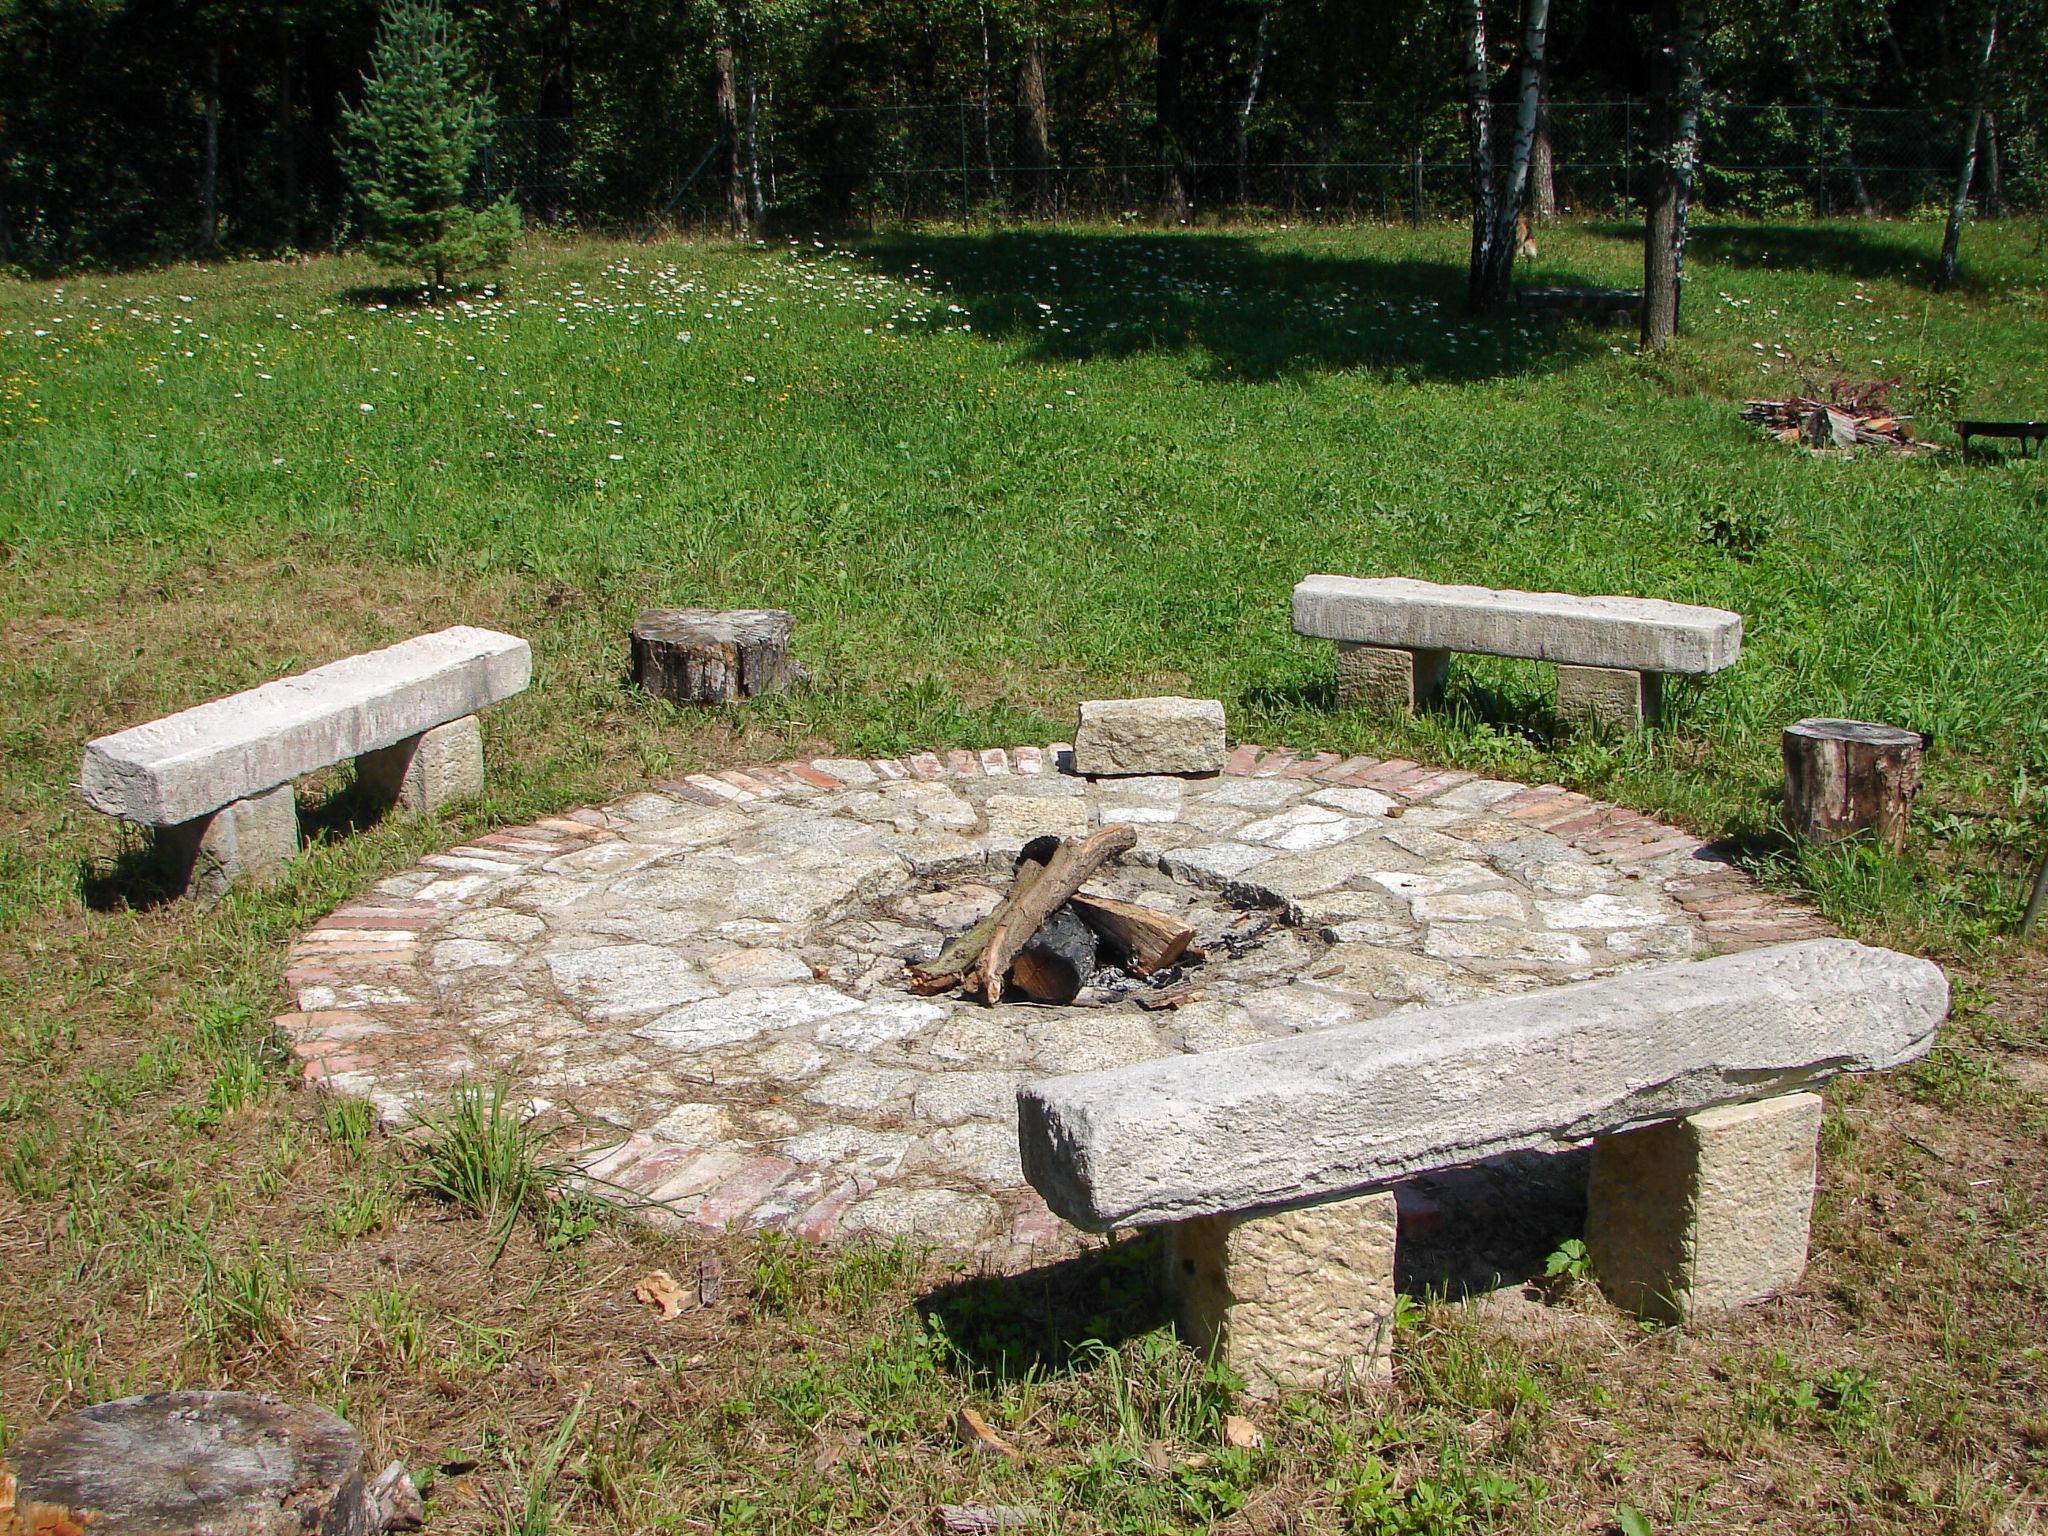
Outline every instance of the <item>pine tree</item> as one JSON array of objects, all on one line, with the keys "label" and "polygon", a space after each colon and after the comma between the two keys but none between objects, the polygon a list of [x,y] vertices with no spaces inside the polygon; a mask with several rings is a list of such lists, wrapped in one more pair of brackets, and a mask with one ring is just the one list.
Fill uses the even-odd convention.
[{"label": "pine tree", "polygon": [[465,195],[473,166],[495,123],[495,105],[465,40],[437,0],[388,0],[361,104],[344,112],[341,152],[366,216],[366,250],[379,261],[419,271],[439,288],[453,275],[503,263],[520,228],[518,210],[506,198],[482,208],[470,206]]}]

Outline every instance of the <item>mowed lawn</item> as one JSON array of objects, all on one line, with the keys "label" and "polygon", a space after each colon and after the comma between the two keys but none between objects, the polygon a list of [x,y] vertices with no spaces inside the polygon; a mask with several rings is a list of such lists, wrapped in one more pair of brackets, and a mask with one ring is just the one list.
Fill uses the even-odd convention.
[{"label": "mowed lawn", "polygon": [[[1682,341],[1646,360],[1627,331],[1464,315],[1462,229],[935,231],[763,245],[533,243],[496,285],[429,307],[353,258],[0,283],[0,814],[0,1380],[0,1444],[65,1406],[166,1383],[230,1382],[315,1393],[433,1480],[437,1530],[927,1528],[939,1500],[1030,1505],[1045,1529],[1607,1530],[1627,1503],[1664,1529],[2016,1529],[2043,1501],[2044,1118],[2042,1001],[2014,932],[2048,832],[2048,463],[1804,454],[1739,420],[1741,400],[1882,380],[1937,444],[1955,415],[2048,417],[2048,264],[2039,223],[1973,226],[1958,292],[1928,290],[1938,224],[1706,225],[1693,242]],[[650,1264],[695,1265],[697,1252],[611,1223],[566,1248],[524,1230],[495,1270],[486,1223],[405,1197],[407,1155],[290,1087],[267,1031],[284,943],[338,899],[437,845],[707,764],[1064,738],[1079,698],[1164,691],[1223,698],[1234,739],[1400,755],[1585,789],[1725,839],[1762,878],[1807,889],[1844,930],[1958,965],[1958,1020],[1930,1066],[1833,1096],[1814,1274],[1799,1296],[1714,1333],[1639,1334],[1580,1293],[1532,1332],[1425,1305],[1404,1337],[1396,1398],[1275,1410],[1259,1453],[1216,1443],[1227,1388],[1135,1315],[1128,1272],[1088,1279],[1076,1329],[1133,1338],[1070,1358],[974,1292],[946,1312],[915,1254],[830,1262],[737,1238],[711,1244],[734,1279],[727,1303],[665,1333],[626,1294]],[[81,808],[70,788],[87,738],[298,669],[458,621],[513,630],[534,643],[535,688],[485,717],[490,789],[462,813],[353,832],[340,772],[304,787],[312,845],[284,886],[202,911],[149,904],[123,830]],[[1732,672],[1668,690],[1664,727],[1622,743],[1566,739],[1550,716],[1548,668],[1462,657],[1445,711],[1408,723],[1338,713],[1330,649],[1290,634],[1288,589],[1316,570],[1667,598],[1740,610],[1746,649]],[[1884,720],[1930,733],[1927,781],[1906,854],[1791,851],[1775,831],[1779,728],[1809,714]],[[790,608],[811,686],[710,717],[646,701],[624,679],[631,616],[650,603]],[[1634,230],[1591,223],[1544,231],[1529,283],[1639,282]],[[1019,1467],[961,1458],[948,1425],[969,1402],[1028,1448]]]}]

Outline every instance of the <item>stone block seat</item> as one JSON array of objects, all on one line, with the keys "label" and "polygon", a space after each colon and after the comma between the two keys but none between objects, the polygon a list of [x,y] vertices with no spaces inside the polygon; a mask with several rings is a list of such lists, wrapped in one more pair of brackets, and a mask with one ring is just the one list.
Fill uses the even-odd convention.
[{"label": "stone block seat", "polygon": [[1368,579],[1322,574],[1307,576],[1292,592],[1293,628],[1304,636],[1332,640],[1338,647],[1339,703],[1388,710],[1415,710],[1441,697],[1451,651],[1548,661],[1556,664],[1558,712],[1567,720],[1600,729],[1636,730],[1657,716],[1664,674],[1707,675],[1733,665],[1741,652],[1742,618],[1733,611],[1633,597],[1527,592],[1395,578]]},{"label": "stone block seat", "polygon": [[184,882],[197,894],[218,895],[231,883],[267,879],[296,851],[298,829],[292,782],[303,774],[354,758],[360,783],[373,798],[421,812],[482,789],[483,763],[477,712],[526,688],[531,676],[531,650],[524,639],[480,628],[455,626],[220,698],[93,741],[85,749],[79,787],[85,802],[96,810],[148,827]]},{"label": "stone block seat", "polygon": [[1586,1234],[1596,1276],[1617,1304],[1646,1316],[1678,1321],[1758,1300],[1797,1283],[1805,1267],[1821,1111],[1813,1086],[1839,1072],[1889,1068],[1925,1053],[1948,1009],[1944,972],[1928,961],[1835,938],[1629,971],[1611,978],[1392,1016],[1271,1041],[1045,1080],[1018,1090],[1023,1171],[1054,1212],[1087,1231],[1163,1226],[1165,1285],[1189,1339],[1219,1352],[1256,1392],[1384,1377],[1390,1368],[1396,1182],[1510,1153],[1593,1143]]}]

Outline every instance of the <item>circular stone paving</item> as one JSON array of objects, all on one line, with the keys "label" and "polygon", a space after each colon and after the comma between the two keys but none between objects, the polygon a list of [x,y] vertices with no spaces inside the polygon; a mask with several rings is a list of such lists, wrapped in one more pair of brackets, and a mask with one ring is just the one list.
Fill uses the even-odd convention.
[{"label": "circular stone paving", "polygon": [[[913,1236],[1005,1268],[1059,1254],[1078,1240],[1022,1182],[1015,1132],[1016,1085],[1042,1077],[1233,1045],[1825,932],[1817,918],[1760,889],[1687,834],[1576,794],[1386,761],[1238,748],[1218,777],[1078,778],[1061,744],[875,761],[832,759],[695,775],[613,804],[489,835],[425,860],[324,919],[294,947],[285,979],[299,1006],[278,1019],[311,1084],[371,1100],[388,1123],[445,1105],[463,1077],[511,1076],[522,1099],[593,1128],[583,1160],[591,1181],[672,1222],[781,1228],[812,1238]],[[990,909],[1024,841],[1118,822],[1133,826],[1137,847],[1090,888],[1171,911],[1195,928],[1209,958],[1184,972],[1196,1000],[1156,1011],[1108,991],[1070,1008],[914,996],[904,970]]]}]

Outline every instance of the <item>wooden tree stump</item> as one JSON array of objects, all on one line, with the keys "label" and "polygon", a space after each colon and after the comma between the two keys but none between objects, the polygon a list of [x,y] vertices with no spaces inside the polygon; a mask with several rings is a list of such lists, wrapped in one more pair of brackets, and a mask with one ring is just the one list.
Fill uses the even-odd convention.
[{"label": "wooden tree stump", "polygon": [[0,1464],[0,1536],[187,1536],[198,1531],[239,1536],[371,1536],[383,1526],[367,1486],[358,1436],[348,1423],[319,1407],[294,1405],[266,1396],[225,1392],[175,1392],[120,1399],[72,1413],[26,1435]]},{"label": "wooden tree stump", "polygon": [[720,704],[784,689],[804,675],[788,651],[793,622],[792,614],[779,610],[718,610],[666,608],[642,611],[632,629],[631,640],[634,678],[648,693],[683,704]]},{"label": "wooden tree stump", "polygon": [[1795,837],[1816,842],[1833,841],[1874,826],[1884,844],[1895,851],[1903,846],[1911,805],[1920,783],[1924,738],[1916,732],[1877,723],[1820,718],[1803,720],[1783,730],[1782,741],[1785,778],[1784,824]]}]

